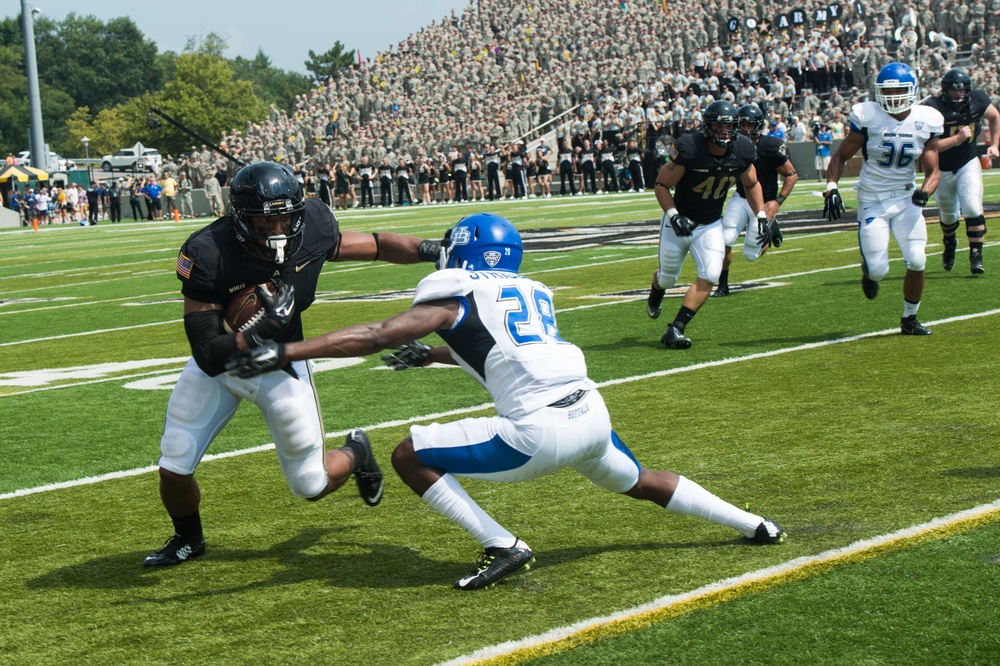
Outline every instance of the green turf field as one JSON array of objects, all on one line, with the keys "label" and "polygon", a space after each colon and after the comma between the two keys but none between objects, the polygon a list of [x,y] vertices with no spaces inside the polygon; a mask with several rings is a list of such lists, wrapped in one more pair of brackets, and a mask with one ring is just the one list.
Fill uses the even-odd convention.
[{"label": "green turf field", "polygon": [[[456,367],[392,373],[375,356],[346,362],[320,362],[317,380],[331,447],[352,427],[366,427],[388,476],[383,504],[367,508],[350,485],[319,503],[302,502],[289,495],[259,414],[244,404],[199,469],[208,552],[200,559],[169,570],[147,570],[139,563],[171,533],[153,471],[168,391],[187,358],[174,260],[182,241],[206,220],[0,231],[0,613],[0,664],[106,663],[359,664],[509,663],[610,664],[699,663],[995,663],[1000,660],[998,505],[963,518],[953,515],[1000,500],[1000,382],[995,350],[1000,346],[1000,252],[988,234],[983,278],[969,276],[963,237],[955,271],[941,270],[939,231],[931,224],[926,288],[919,318],[935,332],[925,339],[898,336],[904,266],[893,243],[891,271],[873,303],[862,296],[854,231],[788,233],[785,244],[751,265],[736,254],[729,282],[748,287],[725,299],[711,299],[688,328],[693,349],[667,352],[657,341],[681,301],[668,297],[661,320],[647,319],[643,300],[656,264],[656,226],[624,224],[660,217],[652,193],[646,194],[500,203],[491,208],[518,224],[529,246],[521,270],[554,288],[560,333],[583,348],[619,433],[645,466],[681,472],[729,501],[777,519],[790,535],[780,547],[748,547],[729,530],[601,491],[570,471],[520,485],[464,483],[482,506],[534,548],[538,565],[492,590],[461,594],[449,585],[471,568],[479,547],[471,538],[427,508],[392,474],[387,458],[410,424],[489,413],[488,394]],[[303,317],[308,334],[385,317],[409,306],[410,291],[430,265],[327,264],[316,303]],[[435,238],[477,204],[406,210],[347,211],[339,216],[344,229],[391,231]],[[800,183],[786,209],[818,209],[820,183]],[[987,173],[987,200],[1000,201],[1000,180]],[[618,613],[583,628],[534,637]],[[680,281],[687,284],[695,275],[690,258]],[[521,641],[507,650],[488,650],[505,641]]]}]

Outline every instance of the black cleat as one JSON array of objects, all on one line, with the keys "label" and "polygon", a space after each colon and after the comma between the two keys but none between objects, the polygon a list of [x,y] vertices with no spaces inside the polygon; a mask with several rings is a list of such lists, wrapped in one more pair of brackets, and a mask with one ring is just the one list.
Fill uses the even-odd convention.
[{"label": "black cleat", "polygon": [[663,297],[664,299],[665,290],[660,289],[653,285],[650,289],[647,299],[647,314],[651,319],[655,319],[660,316]]},{"label": "black cleat", "polygon": [[873,300],[877,297],[879,289],[879,283],[870,279],[866,276],[863,276],[861,281],[862,287],[865,297],[869,300]]},{"label": "black cleat", "polygon": [[957,239],[953,236],[943,238],[943,243],[944,249],[942,255],[942,262],[944,270],[948,271],[952,270],[955,262],[957,245]]},{"label": "black cleat", "polygon": [[730,291],[728,285],[719,285],[715,291],[710,295],[713,297],[724,297],[730,295]]},{"label": "black cleat", "polygon": [[527,571],[534,561],[533,553],[527,545],[518,538],[513,546],[509,548],[488,548],[478,557],[476,566],[467,576],[460,579],[453,584],[454,588],[464,590],[475,590],[494,586],[500,579],[523,568]]},{"label": "black cleat", "polygon": [[205,553],[206,544],[203,536],[192,537],[175,534],[165,542],[162,548],[144,558],[143,565],[147,567],[156,567],[177,565],[194,558],[199,557]]},{"label": "black cleat", "polygon": [[911,316],[901,318],[901,333],[904,335],[931,335],[932,331],[918,322],[915,315],[909,315]]},{"label": "black cleat", "polygon": [[666,330],[660,341],[667,349],[687,349],[691,347],[692,341],[678,330],[675,325],[671,324]]},{"label": "black cleat", "polygon": [[377,506],[382,499],[384,487],[384,475],[376,460],[369,440],[365,432],[360,429],[354,429],[346,436],[346,441],[353,441],[359,443],[367,453],[367,458],[362,462],[357,463],[353,474],[358,488],[359,493],[364,502],[370,506]]},{"label": "black cleat", "polygon": [[970,270],[973,275],[982,275],[985,271],[983,265],[981,250],[970,250]]},{"label": "black cleat", "polygon": [[784,541],[786,536],[784,531],[777,523],[770,519],[765,517],[763,522],[757,526],[754,536],[749,538],[754,544],[763,545],[778,544]]}]

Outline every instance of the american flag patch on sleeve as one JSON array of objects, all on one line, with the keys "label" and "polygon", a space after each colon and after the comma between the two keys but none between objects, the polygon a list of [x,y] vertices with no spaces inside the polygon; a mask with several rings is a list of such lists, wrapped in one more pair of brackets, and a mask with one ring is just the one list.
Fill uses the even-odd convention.
[{"label": "american flag patch on sleeve", "polygon": [[193,266],[193,260],[182,253],[180,253],[177,260],[176,271],[179,275],[185,278],[190,278],[191,273]]}]

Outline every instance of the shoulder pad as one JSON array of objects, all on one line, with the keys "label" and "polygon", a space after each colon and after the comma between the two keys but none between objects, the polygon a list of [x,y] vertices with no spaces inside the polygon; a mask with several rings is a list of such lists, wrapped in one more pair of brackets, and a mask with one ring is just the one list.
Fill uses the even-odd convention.
[{"label": "shoulder pad", "polygon": [[701,137],[700,133],[691,132],[683,135],[674,143],[674,150],[672,154],[676,152],[676,156],[672,156],[672,160],[683,166],[691,162],[695,157],[697,153],[696,146],[696,137]]},{"label": "shoulder pad", "polygon": [[943,116],[939,110],[927,106],[917,105],[912,108],[912,112],[915,114],[915,120],[923,122],[926,129],[933,134],[938,135],[942,134],[943,130],[944,120]]},{"label": "shoulder pad", "polygon": [[876,102],[861,102],[852,106],[849,119],[852,128],[860,129],[867,126],[876,116],[876,111],[881,109]]},{"label": "shoulder pad", "polygon": [[417,285],[413,302],[414,305],[424,302],[448,298],[459,298],[468,293],[473,288],[468,283],[468,271],[457,268],[437,270],[421,280]]}]

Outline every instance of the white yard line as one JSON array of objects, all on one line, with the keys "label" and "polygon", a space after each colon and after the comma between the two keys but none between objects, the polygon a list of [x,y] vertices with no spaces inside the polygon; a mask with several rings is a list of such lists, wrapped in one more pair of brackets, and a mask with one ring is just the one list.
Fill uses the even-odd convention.
[{"label": "white yard line", "polygon": [[[712,361],[601,382],[597,386],[602,387],[629,383],[697,370],[749,361],[855,341],[867,338],[898,334],[898,327],[856,335],[731,358]],[[0,494],[0,501],[13,498],[72,487],[94,484],[109,480],[135,476],[155,471],[156,467],[150,466],[35,487],[22,489]],[[403,426],[447,417],[472,413],[489,409],[493,403],[485,403],[476,406],[374,424],[360,427],[368,431]],[[926,322],[928,327],[1000,314],[1000,308]],[[208,461],[274,449],[274,443],[224,453],[206,455],[202,461]],[[326,433],[326,438],[338,438],[347,434],[349,430]]]},{"label": "white yard line", "polygon": [[510,662],[502,659],[517,655],[527,657],[543,646],[550,649],[553,645],[573,638],[577,639],[611,626],[637,620],[706,599],[717,598],[726,593],[782,578],[796,572],[832,563],[845,563],[857,556],[877,551],[895,543],[914,539],[932,532],[943,531],[964,523],[974,522],[1000,510],[1000,499],[890,533],[858,541],[845,547],[824,551],[815,555],[796,558],[787,562],[718,581],[684,593],[664,596],[646,604],[604,616],[596,617],[525,638],[479,649],[468,655],[443,662],[438,666],[468,666]]}]

